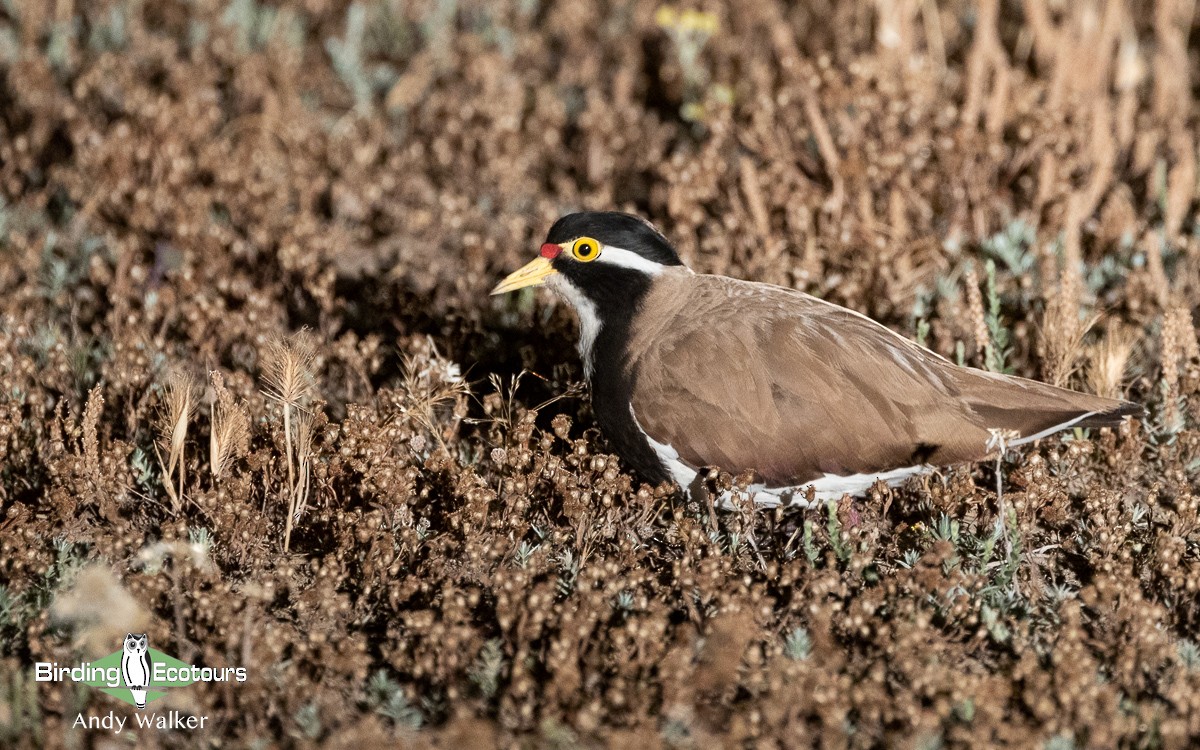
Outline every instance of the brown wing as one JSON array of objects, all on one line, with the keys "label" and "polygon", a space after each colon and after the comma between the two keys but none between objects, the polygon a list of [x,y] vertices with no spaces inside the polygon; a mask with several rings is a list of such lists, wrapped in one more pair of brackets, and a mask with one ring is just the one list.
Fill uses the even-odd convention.
[{"label": "brown wing", "polygon": [[635,369],[632,405],[637,420],[650,437],[673,447],[692,467],[713,466],[735,473],[752,468],[772,486],[802,484],[828,474],[872,473],[921,464],[948,464],[984,457],[991,428],[1007,429],[1025,438],[1089,413],[1097,415],[1078,424],[1098,423],[1129,411],[1130,405],[1025,380],[959,367],[857,313],[786,288],[674,271],[659,277],[645,302],[631,341],[629,366]]}]

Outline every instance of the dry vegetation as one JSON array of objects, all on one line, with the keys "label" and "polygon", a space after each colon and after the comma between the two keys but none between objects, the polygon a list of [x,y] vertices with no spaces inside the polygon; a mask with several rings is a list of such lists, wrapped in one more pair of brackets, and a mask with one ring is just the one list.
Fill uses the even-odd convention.
[{"label": "dry vegetation", "polygon": [[[176,690],[166,705],[211,716],[208,732],[142,737],[152,746],[383,745],[602,747],[1187,747],[1200,739],[1200,383],[1195,324],[1200,293],[1197,175],[1198,15],[1192,1],[1006,0],[710,4],[707,15],[619,2],[327,0],[2,0],[0,29],[0,744],[81,746],[95,740],[67,727],[77,711],[124,710],[98,691],[32,684],[28,665],[110,653],[126,630],[147,630],[153,647],[208,666],[248,665],[248,684]],[[661,224],[694,268],[794,286],[870,314],[954,359],[1143,401],[1149,418],[1112,433],[1069,435],[905,488],[809,511],[712,513],[626,475],[593,427],[566,310],[541,294],[490,300],[485,291],[534,252],[552,218],[578,207],[635,209]]]}]

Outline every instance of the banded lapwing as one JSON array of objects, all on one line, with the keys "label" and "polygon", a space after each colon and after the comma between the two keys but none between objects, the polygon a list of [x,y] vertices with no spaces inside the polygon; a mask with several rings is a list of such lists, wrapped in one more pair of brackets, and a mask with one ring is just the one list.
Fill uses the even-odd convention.
[{"label": "banded lapwing", "polygon": [[879,479],[892,485],[935,467],[983,459],[995,445],[996,436],[1009,436],[1008,446],[1017,446],[1075,427],[1114,426],[1142,409],[1135,404],[1076,392],[1025,379],[957,365],[859,313],[788,288],[690,271],[664,236],[637,216],[612,212],[585,212],[566,215],[553,225],[538,257],[497,284],[493,295],[546,283],[572,305],[580,321],[579,347],[597,421],[614,450],[643,478],[655,484],[672,480],[688,491],[712,467],[737,475],[751,469],[759,481],[750,488],[756,503],[804,502],[809,486],[820,501],[864,493]]}]

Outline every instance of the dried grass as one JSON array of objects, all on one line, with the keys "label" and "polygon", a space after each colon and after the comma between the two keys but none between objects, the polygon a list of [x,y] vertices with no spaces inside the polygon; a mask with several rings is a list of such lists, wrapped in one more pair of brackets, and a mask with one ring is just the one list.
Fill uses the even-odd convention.
[{"label": "dried grass", "polygon": [[[762,0],[704,6],[717,28],[687,57],[648,6],[595,3],[341,3],[281,2],[18,4],[0,15],[0,253],[0,675],[0,747],[111,743],[112,735],[70,728],[76,715],[107,711],[106,696],[20,680],[32,661],[70,661],[74,644],[108,639],[84,617],[50,618],[51,602],[76,602],[75,573],[102,559],[129,599],[95,578],[115,614],[135,602],[154,647],[203,665],[247,665],[246,685],[189,687],[190,708],[211,718],[209,734],[161,736],[165,745],[504,746],[1189,747],[1200,734],[1200,675],[1195,666],[1200,518],[1200,365],[1194,340],[1200,265],[1195,225],[1196,15],[1191,0],[1000,4],[911,0],[792,4]],[[497,278],[529,258],[558,214],[579,208],[631,208],[657,222],[695,270],[784,284],[860,310],[952,357],[1070,383],[1081,361],[1092,390],[1146,403],[1152,419],[1067,436],[815,510],[716,512],[631,477],[597,430],[575,350],[575,322],[550,295],[487,298]],[[201,394],[173,371],[213,372],[209,419],[195,418]],[[1002,252],[984,241],[1015,227],[1031,228]],[[711,490],[743,484],[748,477],[711,476]],[[989,259],[997,273],[981,296],[978,282]]]},{"label": "dried grass", "polygon": [[181,512],[185,496],[186,470],[186,442],[191,419],[195,410],[197,394],[195,382],[189,373],[182,370],[174,370],[169,375],[160,401],[157,427],[158,437],[155,448],[163,479],[163,485],[172,503],[173,510],[177,515]]},{"label": "dried grass", "polygon": [[1180,381],[1185,362],[1200,359],[1200,347],[1197,343],[1196,329],[1189,309],[1183,305],[1176,305],[1168,309],[1162,323],[1160,353],[1161,377],[1163,400],[1162,427],[1170,434],[1176,434],[1185,425],[1180,388]]},{"label": "dried grass", "polygon": [[1092,347],[1087,374],[1091,392],[1109,398],[1123,398],[1123,385],[1133,350],[1137,343],[1136,334],[1118,323],[1109,328],[1102,339]]},{"label": "dried grass", "polygon": [[309,408],[316,393],[314,367],[317,356],[315,344],[306,332],[302,331],[288,338],[275,338],[269,341],[263,353],[263,379],[267,396],[278,403],[282,410],[284,429],[284,442],[288,475],[284,496],[288,508],[283,547],[285,551],[289,551],[293,527],[308,496],[311,441],[311,414]]},{"label": "dried grass", "polygon": [[218,371],[211,371],[209,375],[214,393],[214,400],[211,407],[210,430],[210,469],[214,484],[219,483],[239,457],[245,456],[249,450],[251,434],[249,417],[244,406],[238,403],[226,387],[223,376]]}]

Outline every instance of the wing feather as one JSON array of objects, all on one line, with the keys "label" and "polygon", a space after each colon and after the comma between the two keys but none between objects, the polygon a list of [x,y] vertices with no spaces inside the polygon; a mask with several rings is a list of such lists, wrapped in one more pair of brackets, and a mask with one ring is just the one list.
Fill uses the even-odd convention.
[{"label": "wing feather", "polygon": [[946,464],[984,457],[991,428],[1010,429],[1025,437],[1088,413],[1107,414],[1123,408],[1123,404],[1030,381],[959,367],[859,314],[786,288],[684,272],[661,276],[645,302],[641,319],[648,321],[635,332],[628,351],[634,379],[632,406],[642,428],[656,441],[670,445],[692,467],[713,466],[735,473],[752,468],[771,486],[802,484],[828,474],[865,474],[927,463]]}]

